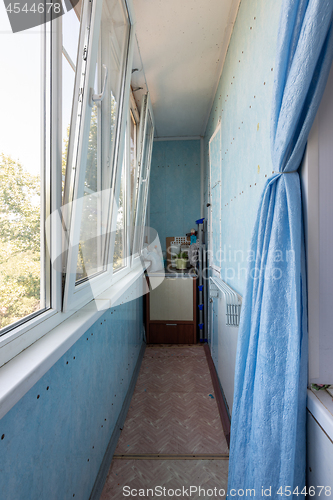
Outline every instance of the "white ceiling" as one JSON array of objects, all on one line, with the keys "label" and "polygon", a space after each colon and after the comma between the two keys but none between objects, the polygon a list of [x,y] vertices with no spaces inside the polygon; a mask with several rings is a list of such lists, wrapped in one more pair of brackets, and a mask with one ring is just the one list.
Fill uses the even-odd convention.
[{"label": "white ceiling", "polygon": [[134,68],[140,69],[133,74],[132,84],[133,88],[142,86],[144,90],[135,92],[135,98],[139,101],[142,93],[146,90],[146,82],[151,96],[155,122],[155,137],[203,136],[205,130],[237,12],[240,0],[133,0],[136,22],[137,45],[134,56]]}]

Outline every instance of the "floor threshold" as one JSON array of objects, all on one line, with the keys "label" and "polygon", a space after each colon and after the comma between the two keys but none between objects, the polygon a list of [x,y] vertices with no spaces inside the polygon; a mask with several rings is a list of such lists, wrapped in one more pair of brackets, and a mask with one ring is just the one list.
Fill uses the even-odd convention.
[{"label": "floor threshold", "polygon": [[229,460],[229,454],[156,454],[144,453],[142,454],[118,454],[113,456],[113,460]]}]

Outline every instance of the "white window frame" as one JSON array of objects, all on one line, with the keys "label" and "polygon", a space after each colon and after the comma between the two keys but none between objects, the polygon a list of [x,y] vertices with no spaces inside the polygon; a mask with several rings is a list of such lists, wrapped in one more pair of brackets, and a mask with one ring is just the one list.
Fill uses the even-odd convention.
[{"label": "white window frame", "polygon": [[45,334],[45,329],[51,329],[57,322],[56,316],[61,309],[61,272],[50,265],[52,254],[56,255],[61,252],[61,235],[59,236],[58,228],[45,226],[45,221],[51,212],[58,210],[61,206],[61,168],[60,175],[56,166],[61,164],[61,149],[52,146],[56,144],[61,144],[61,112],[56,98],[61,88],[61,66],[62,48],[61,21],[59,17],[51,23],[45,23],[45,39],[43,45],[43,59],[45,63],[43,70],[45,76],[42,80],[43,105],[41,114],[45,124],[43,132],[44,143],[42,155],[41,190],[41,245],[45,240],[53,242],[51,247],[45,244],[45,262],[42,251],[41,274],[41,283],[46,282],[46,310],[36,314],[32,318],[28,316],[17,325],[13,324],[0,338],[0,367]]},{"label": "white window frame", "polygon": [[[329,242],[332,238],[330,230],[331,224],[331,208],[322,188],[320,180],[321,175],[325,176],[330,166],[330,152],[321,138],[324,126],[322,116],[318,111],[310,132],[300,174],[301,178],[306,255],[307,277],[308,311],[308,383],[330,384],[332,375],[332,363],[328,361],[327,353],[332,351],[331,333],[327,326],[328,320],[321,313],[321,305],[324,295],[325,279],[330,276],[332,267],[323,264],[325,257],[324,248],[330,248]],[[324,211],[321,200],[325,200],[325,207]],[[325,95],[329,89],[327,85]]]},{"label": "white window frame", "polygon": [[[67,324],[73,314],[82,309],[82,314],[86,314],[84,305],[91,301],[91,297],[83,299],[77,306],[76,310],[64,311],[62,307],[63,299],[63,280],[62,269],[51,264],[62,252],[62,228],[60,223],[40,228],[42,232],[47,234],[47,240],[51,243],[47,249],[45,268],[50,270],[50,274],[46,278],[49,284],[49,295],[50,304],[47,310],[43,311],[31,318],[27,316],[26,320],[18,325],[14,325],[0,337],[0,381],[6,367],[7,373],[14,364],[14,357],[18,364],[21,354],[28,358],[32,352],[28,347],[35,347],[42,352],[48,338],[62,323]],[[46,218],[52,213],[59,213],[62,205],[62,174],[61,170],[62,158],[61,100],[62,78],[62,23],[60,17],[45,25],[47,36],[45,44],[46,58],[46,80],[43,91],[45,107],[43,111],[43,118],[45,122],[45,150],[44,157],[46,161],[44,167],[46,187],[43,191],[44,203],[43,210]],[[131,0],[126,0],[130,21],[130,37],[126,69],[124,99],[124,113],[127,113],[126,105],[129,101],[131,65],[135,35],[134,30],[135,23],[133,9]],[[5,396],[12,398],[13,389],[10,385],[18,387],[12,374],[8,386],[4,383],[0,396],[1,402]],[[117,286],[112,292],[115,297],[119,295],[124,287],[128,287],[133,280],[134,273],[121,287]],[[32,378],[23,382],[25,369],[18,371],[15,367],[15,372],[24,386],[33,385]],[[106,300],[99,295],[96,305],[92,304],[92,315],[96,315],[99,308]],[[122,161],[123,142],[119,140],[119,149],[118,162]],[[82,54],[84,43],[80,28],[80,39],[78,53]],[[54,360],[50,366],[55,362],[57,355],[55,349],[51,348],[45,365],[51,362],[49,354],[54,351]],[[76,112],[76,106],[78,95],[74,93],[72,113]],[[105,282],[101,288],[110,292],[110,282]],[[37,359],[36,367],[43,363],[43,359]],[[26,371],[34,369],[32,362]],[[81,25],[87,10],[82,14]],[[119,133],[124,136],[124,129]],[[134,270],[140,272],[143,268]],[[75,327],[67,326],[70,330]],[[84,2],[83,9],[85,5],[90,2]],[[122,123],[122,130],[126,124]],[[43,344],[38,341],[43,339]]]},{"label": "white window frame", "polygon": [[[115,283],[119,281],[123,276],[127,274],[130,263],[129,255],[130,251],[129,243],[128,226],[128,220],[129,214],[128,209],[129,187],[129,165],[128,158],[129,152],[128,121],[127,117],[126,124],[126,130],[125,135],[124,146],[123,159],[125,170],[124,187],[123,185],[124,193],[124,208],[123,206],[124,214],[124,251],[125,255],[123,259],[124,265],[117,269],[113,269],[113,262],[114,250],[115,244],[112,245],[113,250],[112,254],[112,282]],[[119,200],[121,179],[123,164],[122,164],[120,169],[119,190],[117,190],[118,195],[117,199]],[[118,210],[115,210],[115,217],[117,214]],[[114,234],[114,240],[116,235]]]},{"label": "white window frame", "polygon": [[[134,190],[132,204],[129,208],[130,212],[129,226],[131,233],[129,236],[130,240],[130,254],[134,253],[133,252],[134,234],[135,224],[134,211],[136,210],[137,198],[139,183],[140,179],[139,178],[138,157],[139,141],[140,116],[132,91],[130,97],[130,112],[133,116],[134,121],[136,125],[135,151],[134,153],[135,157],[135,161]],[[129,136],[130,134],[130,124],[129,126]],[[131,117],[130,116],[129,120],[133,119]],[[131,263],[132,265],[132,258]]]},{"label": "white window frame", "polygon": [[[132,204],[130,207],[130,227],[133,228],[135,227],[135,221],[133,217],[134,215],[134,210],[136,207],[136,198],[135,194],[137,190],[137,184],[139,183],[138,172],[138,161],[137,157],[139,134],[140,120],[140,116],[132,91],[130,94],[130,112],[133,116],[133,120],[135,121],[136,127],[135,162],[135,174],[134,179],[135,177],[134,190]],[[134,232],[130,237],[130,248],[132,252]],[[130,134],[130,124],[129,126],[129,136]]]},{"label": "white window frame", "polygon": [[[76,310],[88,303],[111,286],[113,274],[113,252],[117,213],[115,200],[119,200],[119,195],[123,155],[125,143],[125,136],[128,108],[132,63],[135,36],[134,29],[133,13],[130,2],[123,0],[128,12],[129,20],[129,38],[126,50],[126,61],[125,72],[120,95],[118,121],[117,128],[118,134],[115,146],[115,153],[113,161],[113,182],[110,187],[112,194],[111,204],[112,208],[110,224],[108,234],[111,235],[107,244],[106,270],[89,278],[82,283],[76,284],[76,273],[70,273],[70,269],[76,269],[78,250],[76,246],[69,245],[65,277],[63,304],[63,311]],[[86,155],[85,154],[87,141],[83,139],[89,135],[91,110],[88,103],[89,99],[89,92],[83,91],[82,118],[76,123],[80,130],[77,134],[78,156],[75,160],[76,170],[73,175],[66,193],[66,201],[79,199],[83,194]],[[84,89],[94,88],[95,68],[96,66],[102,11],[102,0],[93,4],[92,18],[89,30],[90,42],[88,48],[87,66],[88,70],[84,84]],[[73,203],[70,213],[65,214],[66,225],[69,229],[69,235],[70,241],[79,241],[81,224],[80,204]],[[82,88],[82,84],[76,81],[76,87]],[[79,68],[77,73],[82,74]]]},{"label": "white window frame", "polygon": [[[140,252],[134,252],[137,247],[137,241],[138,243],[138,249],[142,248],[144,235],[142,230],[140,231],[145,225],[147,214],[147,206],[149,186],[152,153],[155,125],[151,102],[149,92],[143,96],[141,108],[138,152],[138,161],[137,161],[139,172],[139,181],[138,194],[136,202],[136,211],[134,235],[133,240],[132,255],[133,263],[137,262],[140,258]],[[152,124],[152,134],[150,138],[150,142],[146,145],[146,133],[148,114],[149,114]],[[146,171],[146,177],[144,180],[142,175],[143,169],[143,162],[146,148],[148,148],[148,153]],[[138,203],[142,192],[143,192],[143,206],[138,208]],[[141,218],[143,224],[138,224]],[[141,208],[141,212],[140,214],[139,208]]]},{"label": "white window frame", "polygon": [[[125,219],[126,223],[125,231],[126,247],[125,266],[113,271],[112,282],[113,284],[120,282],[134,266],[139,264],[139,261],[134,262],[132,256],[133,242],[132,237],[134,234],[135,227],[133,217],[133,212],[136,202],[135,195],[133,198],[133,205],[130,204],[130,122],[131,118],[130,113],[132,113],[136,126],[136,153],[138,149],[140,120],[140,115],[138,111],[132,91],[130,93],[129,107],[128,111],[126,132],[127,132],[125,145],[127,157],[126,170],[126,182],[125,180],[126,191],[125,195],[126,205],[125,209],[126,213]],[[135,184],[134,188],[136,189],[136,183],[139,183],[138,174],[138,159],[136,154],[135,163]]]}]

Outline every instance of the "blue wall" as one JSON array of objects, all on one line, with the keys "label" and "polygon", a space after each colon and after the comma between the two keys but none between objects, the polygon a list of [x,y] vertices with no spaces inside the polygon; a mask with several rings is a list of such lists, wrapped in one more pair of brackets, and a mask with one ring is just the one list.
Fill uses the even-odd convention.
[{"label": "blue wall", "polygon": [[208,197],[209,167],[209,141],[221,118],[221,139],[220,186],[214,189],[220,189],[221,211],[212,216],[221,218],[221,277],[240,294],[244,293],[249,243],[259,201],[265,182],[273,170],[270,152],[270,115],[273,85],[277,34],[279,16],[282,0],[242,0],[240,6],[228,50],[222,74],[215,97],[205,135],[205,201]]},{"label": "blue wall", "polygon": [[[80,500],[88,500],[104,455],[125,398],[142,343],[143,306],[141,298],[108,310],[5,416],[0,422],[0,434],[5,436],[0,442],[0,499],[5,500],[63,500],[73,498]],[[139,279],[129,292],[134,292],[139,283]]]},{"label": "blue wall", "polygon": [[172,141],[154,141],[152,157],[150,185],[150,226],[158,232],[162,249],[166,251],[166,237],[175,236],[183,236],[193,228],[197,228],[194,221],[201,217],[200,208],[200,183],[201,175],[200,152],[200,140],[176,140]]}]

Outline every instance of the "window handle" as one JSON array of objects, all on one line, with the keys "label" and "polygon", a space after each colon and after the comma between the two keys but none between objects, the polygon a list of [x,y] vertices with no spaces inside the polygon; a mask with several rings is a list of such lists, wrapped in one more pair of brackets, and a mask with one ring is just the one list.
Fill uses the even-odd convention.
[{"label": "window handle", "polygon": [[104,72],[104,79],[102,92],[99,94],[94,94],[94,89],[90,88],[89,104],[92,108],[95,102],[100,102],[104,99],[105,95],[106,88],[108,76],[108,70],[105,64],[103,64]]}]

